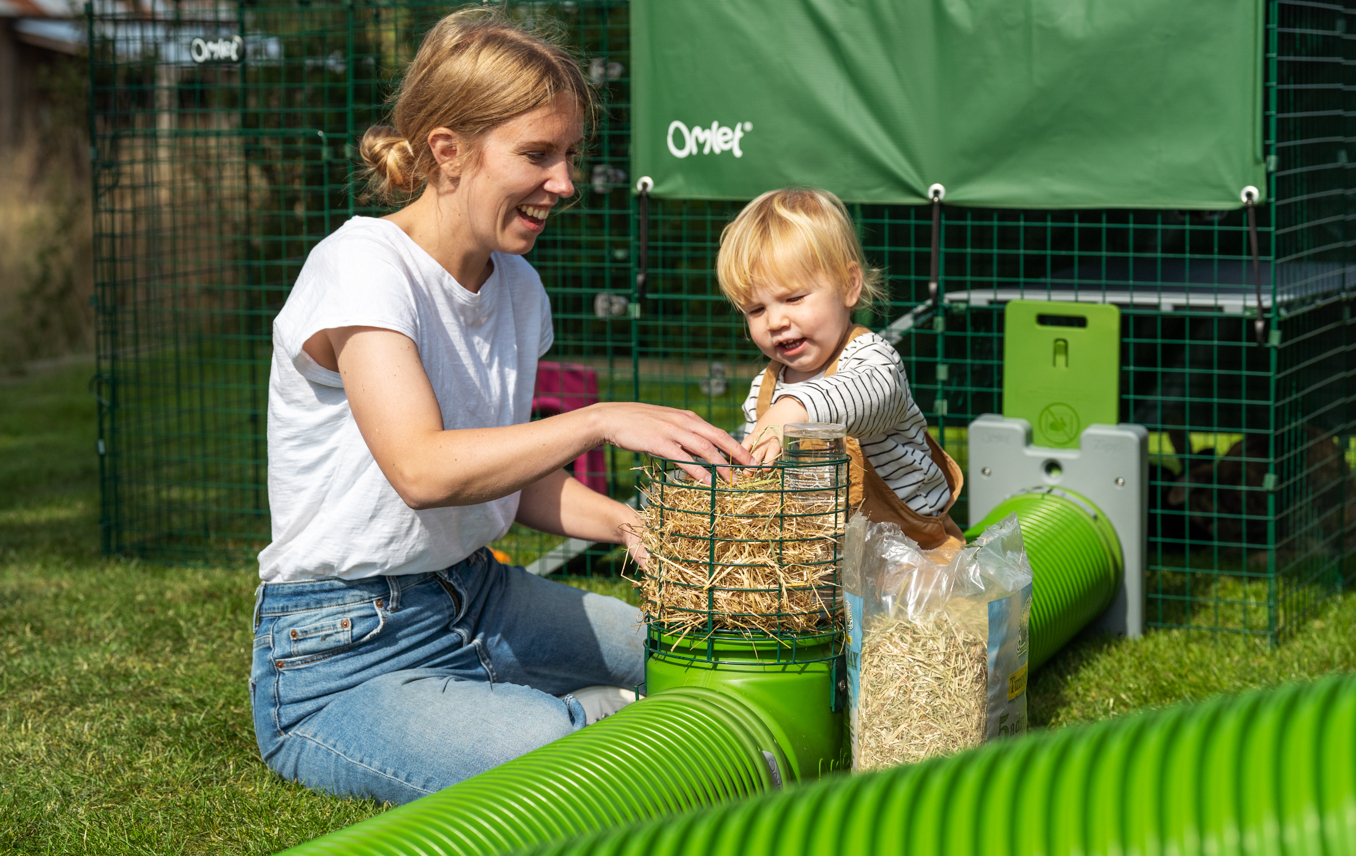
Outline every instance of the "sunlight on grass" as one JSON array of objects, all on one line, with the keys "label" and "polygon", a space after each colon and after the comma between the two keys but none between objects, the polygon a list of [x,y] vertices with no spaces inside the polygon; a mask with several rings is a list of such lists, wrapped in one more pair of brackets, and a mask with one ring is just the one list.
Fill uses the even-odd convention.
[{"label": "sunlight on grass", "polygon": [[0,511],[0,526],[19,525],[29,526],[38,524],[77,520],[88,518],[90,510],[84,503],[75,502],[71,504],[39,506],[41,507],[17,508]]},{"label": "sunlight on grass", "polygon": [[1197,630],[1162,630],[1150,632],[1140,640],[1091,636],[1076,640],[1043,667],[1030,684],[1030,711],[1033,724],[1055,726],[1089,721],[1182,701],[1196,701],[1213,694],[1315,678],[1334,671],[1356,671],[1356,598],[1349,594],[1334,598],[1317,609],[1318,614],[1278,646],[1259,638]]},{"label": "sunlight on grass", "polygon": [[[248,685],[254,569],[190,568],[103,558],[99,553],[97,461],[93,452],[94,412],[84,390],[90,369],[78,368],[0,388],[0,442],[24,452],[0,454],[0,703],[0,853],[43,854],[93,853],[260,854],[274,852],[380,813],[384,806],[312,793],[270,774],[258,757],[250,719]],[[1051,727],[1118,716],[1135,710],[1356,668],[1356,596],[1330,599],[1278,646],[1234,634],[1162,629],[1136,641],[1089,636],[1077,639],[1034,675],[1029,693],[1032,722]],[[1264,599],[1255,581],[1220,575],[1212,594],[1219,607],[1252,610]],[[568,581],[585,589],[637,602],[631,583],[611,576]]]}]

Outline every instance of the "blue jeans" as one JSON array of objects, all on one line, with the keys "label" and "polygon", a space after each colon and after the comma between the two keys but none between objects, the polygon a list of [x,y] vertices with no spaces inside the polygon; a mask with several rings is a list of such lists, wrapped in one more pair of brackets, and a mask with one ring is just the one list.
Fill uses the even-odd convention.
[{"label": "blue jeans", "polygon": [[624,602],[532,576],[520,567],[500,565],[486,549],[441,572],[353,581],[327,580],[261,585],[257,592],[250,692],[256,736],[265,764],[284,778],[336,794],[404,803],[456,783],[585,726],[585,710],[567,693],[596,683],[632,687],[643,682],[643,639],[638,611]]}]

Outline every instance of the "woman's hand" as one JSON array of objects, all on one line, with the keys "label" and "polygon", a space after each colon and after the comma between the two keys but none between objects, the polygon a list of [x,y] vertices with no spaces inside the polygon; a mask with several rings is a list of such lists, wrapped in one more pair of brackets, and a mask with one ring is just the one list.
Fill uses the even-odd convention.
[{"label": "woman's hand", "polygon": [[808,411],[796,398],[785,396],[770,406],[758,420],[753,429],[744,439],[743,446],[749,451],[757,464],[770,464],[778,458],[782,451],[782,428],[787,424],[808,421]]},{"label": "woman's hand", "polygon": [[640,533],[642,526],[638,517],[633,528],[628,526],[621,529],[624,544],[630,556],[640,568],[644,569],[647,565],[649,555],[643,543]]},{"label": "woman's hand", "polygon": [[754,461],[753,456],[726,432],[708,423],[694,412],[638,403],[613,402],[593,405],[585,410],[595,410],[601,423],[604,441],[627,450],[655,455],[681,462],[679,466],[702,483],[709,483],[710,477],[706,469],[696,462],[703,461],[716,464],[719,477],[728,481],[731,477],[727,462],[750,466]]}]

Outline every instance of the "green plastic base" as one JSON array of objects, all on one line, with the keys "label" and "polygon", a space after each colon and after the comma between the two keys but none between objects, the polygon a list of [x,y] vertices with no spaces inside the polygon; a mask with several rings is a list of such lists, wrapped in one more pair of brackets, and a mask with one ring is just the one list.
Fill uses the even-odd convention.
[{"label": "green plastic base", "polygon": [[[796,663],[776,663],[776,650],[763,650],[769,643],[722,640],[715,649],[716,658],[708,659],[708,639],[686,640],[673,643],[666,639],[649,654],[646,666],[646,691],[652,696],[680,687],[702,687],[734,696],[757,710],[785,752],[792,769],[782,772],[784,784],[811,780],[849,767],[845,700],[846,672],[840,646],[832,643],[799,650]],[[721,660],[747,661],[761,658],[762,663],[726,662]]]}]

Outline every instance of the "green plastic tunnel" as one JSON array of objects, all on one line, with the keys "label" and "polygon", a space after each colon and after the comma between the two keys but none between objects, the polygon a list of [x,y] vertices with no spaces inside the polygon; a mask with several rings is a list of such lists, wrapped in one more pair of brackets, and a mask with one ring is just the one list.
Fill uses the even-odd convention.
[{"label": "green plastic tunnel", "polygon": [[[684,686],[664,691],[597,724],[450,788],[291,850],[288,854],[422,854],[493,854],[755,795],[775,787],[779,780],[795,781],[794,746],[782,744],[785,723],[766,721],[773,713],[735,694]],[[1080,498],[1029,492],[1002,502],[976,530],[1017,511],[1034,572],[1030,664],[1039,665],[1109,604],[1120,582],[1120,544],[1102,515]]]},{"label": "green plastic tunnel", "polygon": [[1356,676],[1341,676],[1317,682],[998,742],[964,754],[862,776],[831,778],[786,792],[640,824],[532,850],[533,856],[792,856],[835,853],[970,856],[1120,854],[1249,854],[1356,854]]},{"label": "green plastic tunnel", "polygon": [[1120,585],[1123,563],[1119,538],[1107,518],[1090,501],[1070,491],[1051,492],[1035,490],[1011,496],[999,503],[981,522],[965,533],[968,541],[1012,513],[1017,513],[1024,544],[1033,570],[1029,665],[1033,670],[1051,657],[1080,630],[1112,604]]},{"label": "green plastic tunnel", "polygon": [[352,856],[356,854],[484,856],[748,796],[778,787],[788,762],[775,737],[752,708],[725,694],[701,688],[680,688],[630,706],[600,722],[442,791],[286,851],[294,856]]}]

